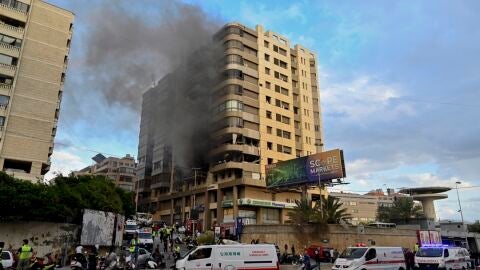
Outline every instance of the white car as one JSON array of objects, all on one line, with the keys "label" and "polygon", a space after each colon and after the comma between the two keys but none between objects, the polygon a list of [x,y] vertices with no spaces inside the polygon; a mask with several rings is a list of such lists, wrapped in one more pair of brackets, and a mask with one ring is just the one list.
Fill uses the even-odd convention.
[{"label": "white car", "polygon": [[417,252],[415,256],[415,262],[416,266],[420,269],[448,269],[446,270],[455,269],[468,269],[472,268],[470,257],[470,255],[466,249],[459,247],[441,246],[435,245],[437,246],[431,246],[421,247]]},{"label": "white car", "polygon": [[406,266],[404,253],[402,247],[381,247],[376,246],[372,247],[350,247],[343,251],[341,255],[336,259],[332,268],[334,270],[362,269],[363,270],[377,269],[386,270],[386,269],[393,270],[405,270]]},{"label": "white car", "polygon": [[13,254],[9,251],[2,251],[1,256],[1,262],[4,269],[7,268],[12,267],[12,266],[14,262]]}]

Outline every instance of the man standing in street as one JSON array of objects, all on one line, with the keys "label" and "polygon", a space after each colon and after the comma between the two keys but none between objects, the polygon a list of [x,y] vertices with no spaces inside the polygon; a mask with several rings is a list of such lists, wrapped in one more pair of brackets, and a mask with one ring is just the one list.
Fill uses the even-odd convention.
[{"label": "man standing in street", "polygon": [[316,267],[318,267],[319,270],[320,268],[320,249],[317,247],[314,252],[315,257]]},{"label": "man standing in street", "polygon": [[32,255],[33,250],[28,244],[28,240],[24,238],[22,247],[19,250],[20,255],[19,256],[19,261],[17,266],[17,270],[27,270],[29,266],[29,261]]},{"label": "man standing in street", "polygon": [[139,233],[135,232],[134,236],[130,243],[130,246],[129,250],[131,254],[131,259],[132,261],[135,265],[136,266],[138,258],[138,243],[139,245],[138,238],[138,234]]},{"label": "man standing in street", "polygon": [[413,250],[407,249],[406,254],[405,252],[406,266],[407,270],[414,270],[415,264],[415,254],[411,251]]}]

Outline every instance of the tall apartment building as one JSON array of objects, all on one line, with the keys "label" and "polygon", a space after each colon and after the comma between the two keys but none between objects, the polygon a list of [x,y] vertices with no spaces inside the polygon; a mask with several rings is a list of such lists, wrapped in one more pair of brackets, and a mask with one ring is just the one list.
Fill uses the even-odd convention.
[{"label": "tall apartment building", "polygon": [[92,158],[95,162],[95,164],[82,169],[78,171],[74,172],[73,171],[74,175],[88,175],[103,176],[113,181],[115,185],[125,190],[130,191],[134,191],[134,184],[136,180],[135,171],[136,164],[134,158],[128,154],[124,157],[120,158],[114,157],[106,157],[100,154],[98,154]]},{"label": "tall apartment building", "polygon": [[63,87],[67,65],[74,17],[73,13],[39,0],[0,0],[0,168],[15,177],[33,181],[41,180],[50,168],[50,157],[53,151]]},{"label": "tall apartment building", "polygon": [[[301,197],[300,192],[292,191],[278,193],[267,190],[265,182],[265,165],[315,153],[323,150],[323,138],[317,70],[316,53],[300,45],[293,46],[287,38],[271,31],[265,31],[261,25],[251,29],[238,23],[226,24],[215,36],[214,40],[222,44],[221,79],[218,85],[212,89],[211,120],[211,133],[212,145],[207,157],[210,162],[208,171],[195,171],[170,188],[171,181],[177,178],[172,169],[171,146],[161,138],[169,130],[155,130],[156,123],[170,117],[168,113],[152,115],[150,108],[169,101],[174,92],[169,76],[161,80],[159,84],[144,93],[139,143],[138,187],[140,208],[154,212],[154,219],[169,222],[184,222],[195,211],[205,227],[214,224],[232,225],[236,217],[242,217],[245,223],[266,224],[275,224],[287,222],[287,211],[295,206],[295,201]],[[318,189],[310,192],[318,194]]]}]

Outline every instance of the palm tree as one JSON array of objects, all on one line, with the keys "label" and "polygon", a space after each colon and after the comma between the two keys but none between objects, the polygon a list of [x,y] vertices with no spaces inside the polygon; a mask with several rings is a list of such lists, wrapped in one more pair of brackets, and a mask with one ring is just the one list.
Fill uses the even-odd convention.
[{"label": "palm tree", "polygon": [[418,218],[423,217],[423,211],[421,206],[415,204],[412,198],[408,197],[401,197],[396,199],[391,207],[383,206],[379,207],[378,212],[378,219],[383,222],[402,222],[406,224],[410,223],[414,219]]},{"label": "palm tree", "polygon": [[315,209],[310,205],[312,204],[305,199],[303,199],[299,201],[297,199],[296,204],[296,205],[293,209],[293,211],[292,211],[287,214],[291,222],[298,225],[304,225],[312,222],[312,218],[315,214]]},{"label": "palm tree", "polygon": [[310,224],[339,224],[341,220],[346,221],[352,217],[347,213],[347,209],[343,208],[343,204],[341,203],[339,198],[330,196],[327,198],[322,197],[322,204],[317,202],[314,206],[304,198],[300,201],[296,201],[296,205],[293,211],[289,212],[288,215],[292,223],[301,225]]},{"label": "palm tree", "polygon": [[[339,224],[342,220],[346,222],[352,218],[347,209],[343,207],[343,203],[341,202],[339,198],[331,196],[326,197],[328,198],[322,197],[322,204],[323,212],[322,219],[325,223],[330,224]],[[320,204],[317,203],[316,207],[320,208]]]}]

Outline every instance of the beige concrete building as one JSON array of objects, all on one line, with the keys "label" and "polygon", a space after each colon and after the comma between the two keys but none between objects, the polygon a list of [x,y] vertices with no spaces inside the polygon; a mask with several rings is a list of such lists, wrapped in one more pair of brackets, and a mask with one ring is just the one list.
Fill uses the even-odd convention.
[{"label": "beige concrete building", "polygon": [[119,187],[128,191],[134,191],[134,184],[136,180],[135,171],[136,164],[135,160],[132,156],[128,154],[124,157],[120,158],[112,157],[107,158],[100,154],[93,158],[96,162],[95,164],[87,167],[74,173],[74,175],[92,175],[103,176],[110,179]]},{"label": "beige concrete building", "polygon": [[67,67],[69,50],[71,42],[74,16],[72,12],[57,7],[40,0],[0,0],[0,166],[2,170],[19,178],[35,181],[43,178],[50,168],[50,157],[53,150],[63,86]]},{"label": "beige concrete building", "polygon": [[354,225],[371,223],[377,221],[378,208],[381,206],[385,206],[387,207],[392,206],[395,199],[395,197],[403,197],[407,195],[398,193],[394,193],[392,189],[387,189],[387,193],[385,193],[380,189],[374,190],[365,194],[360,194],[340,192],[330,192],[328,196],[338,197],[343,204],[343,205],[348,211],[352,218],[349,222]]},{"label": "beige concrete building", "polygon": [[[295,206],[295,200],[300,199],[299,191],[273,193],[266,189],[265,178],[265,165],[315,153],[323,149],[323,138],[317,68],[317,59],[315,53],[300,45],[294,45],[286,38],[275,32],[267,31],[261,26],[251,29],[238,23],[231,23],[224,26],[215,36],[215,40],[223,45],[222,80],[214,89],[212,125],[214,129],[211,134],[214,143],[208,155],[211,161],[208,172],[196,172],[170,190],[171,150],[162,140],[163,136],[152,131],[151,126],[158,120],[149,114],[150,107],[159,106],[160,99],[168,100],[169,78],[165,78],[144,94],[139,144],[138,188],[140,209],[154,212],[154,219],[169,222],[185,222],[194,208],[199,212],[199,218],[207,228],[214,224],[232,225],[236,217],[242,217],[246,224],[278,224],[286,222],[288,209]],[[153,98],[155,92],[162,93],[160,98]],[[318,197],[318,189],[309,191]]]}]

